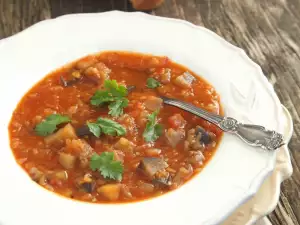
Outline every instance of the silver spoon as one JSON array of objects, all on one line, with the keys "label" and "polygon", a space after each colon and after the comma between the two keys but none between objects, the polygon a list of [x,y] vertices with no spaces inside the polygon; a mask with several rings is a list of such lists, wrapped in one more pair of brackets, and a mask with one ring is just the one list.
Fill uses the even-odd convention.
[{"label": "silver spoon", "polygon": [[283,141],[283,135],[271,130],[269,130],[264,127],[259,125],[245,124],[239,122],[235,119],[230,117],[223,117],[219,115],[206,111],[191,104],[178,100],[165,97],[161,97],[164,103],[169,105],[174,106],[194,114],[214,124],[224,131],[229,132],[235,134],[248,144],[252,146],[260,147],[267,150],[273,151],[285,144]]}]

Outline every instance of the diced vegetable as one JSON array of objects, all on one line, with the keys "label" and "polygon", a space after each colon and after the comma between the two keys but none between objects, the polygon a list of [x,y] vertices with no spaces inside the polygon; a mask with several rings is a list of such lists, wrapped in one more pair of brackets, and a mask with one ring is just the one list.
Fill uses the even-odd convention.
[{"label": "diced vegetable", "polygon": [[101,79],[100,74],[97,68],[91,66],[84,70],[84,75],[89,79],[95,82],[96,83],[100,82]]},{"label": "diced vegetable", "polygon": [[60,180],[66,181],[67,179],[68,181],[68,172],[66,171],[59,171],[54,173],[54,177]]},{"label": "diced vegetable", "polygon": [[151,179],[155,179],[155,174],[160,171],[164,170],[168,165],[163,159],[154,157],[144,157],[140,162],[138,169],[142,170],[145,175],[147,176]]},{"label": "diced vegetable", "polygon": [[79,79],[81,78],[74,78],[70,80],[66,80],[63,76],[60,76],[60,81],[62,86],[65,87],[71,86],[81,80]]},{"label": "diced vegetable", "polygon": [[109,79],[109,75],[111,71],[104,63],[100,62],[93,66],[86,68],[84,72],[84,75],[91,80],[98,84],[103,83],[104,81]]},{"label": "diced vegetable", "polygon": [[152,193],[154,190],[154,185],[152,184],[140,181],[138,184],[138,188],[142,191],[148,193]]},{"label": "diced vegetable", "polygon": [[162,151],[160,150],[162,149],[154,148],[150,148],[145,150],[145,154],[150,157],[155,157],[160,155]]},{"label": "diced vegetable", "polygon": [[182,114],[174,114],[174,115],[168,118],[168,121],[171,127],[176,129],[179,128],[184,128],[187,122],[184,119],[181,115]]},{"label": "diced vegetable", "polygon": [[83,70],[95,64],[96,62],[97,64],[97,60],[96,58],[92,56],[89,56],[85,58],[80,60],[80,61],[77,62],[76,67],[77,69],[82,70]]},{"label": "diced vegetable", "polygon": [[91,157],[94,151],[93,149],[85,140],[81,139],[71,139],[73,140],[68,139],[66,142],[66,151],[73,153],[73,154],[79,158],[79,160],[81,168],[85,168],[88,166],[90,157]]},{"label": "diced vegetable", "polygon": [[67,124],[67,125],[60,129],[55,133],[45,138],[44,140],[47,145],[61,145],[67,139],[76,139],[77,137],[75,130],[71,124]]},{"label": "diced vegetable", "polygon": [[81,183],[83,184],[81,185],[84,190],[89,193],[92,193],[95,187],[95,183],[93,182],[83,182],[85,183]]},{"label": "diced vegetable", "polygon": [[90,135],[93,133],[89,130],[91,129],[86,125],[82,126],[76,129],[76,134],[79,138],[80,137],[88,135]]},{"label": "diced vegetable", "polygon": [[169,128],[166,132],[165,135],[170,145],[174,148],[175,148],[178,143],[183,140],[183,139],[185,135],[185,133],[183,129],[174,130],[173,128]]},{"label": "diced vegetable", "polygon": [[155,175],[155,179],[152,180],[153,183],[161,186],[170,186],[172,183],[170,175],[168,171],[166,170],[160,170],[162,171],[158,171]]},{"label": "diced vegetable", "polygon": [[215,136],[215,135],[204,130],[202,127],[198,126],[197,126],[195,131],[195,135],[201,134],[200,138],[200,142],[204,143],[206,145],[210,144],[213,140],[214,142]]},{"label": "diced vegetable", "polygon": [[123,184],[121,188],[121,191],[124,197],[128,199],[129,199],[133,198],[132,193],[130,191],[129,187]]},{"label": "diced vegetable", "polygon": [[195,167],[199,167],[203,165],[203,160],[204,162],[205,158],[202,152],[200,151],[190,151],[189,154],[188,162],[195,166]]},{"label": "diced vegetable", "polygon": [[102,79],[107,80],[109,79],[109,74],[111,73],[111,69],[108,68],[104,63],[100,62],[95,64],[95,68],[97,68],[100,73]]},{"label": "diced vegetable", "polygon": [[43,175],[43,172],[42,172],[35,167],[32,167],[29,172],[29,173],[31,177],[34,181],[38,181]]},{"label": "diced vegetable", "polygon": [[150,110],[151,111],[156,111],[161,109],[163,101],[162,99],[154,96],[150,96],[146,99],[145,104],[146,109]]},{"label": "diced vegetable", "polygon": [[96,186],[96,182],[93,180],[91,175],[87,173],[88,174],[86,174],[82,177],[76,179],[76,185],[79,189],[84,191],[88,193],[92,193],[94,190]]},{"label": "diced vegetable", "polygon": [[207,145],[211,144],[215,145],[214,141],[215,137],[215,135],[204,130],[202,127],[198,126],[197,125],[196,129],[190,129],[188,132],[187,138],[184,144],[185,150],[190,151],[200,151],[204,149]]},{"label": "diced vegetable", "polygon": [[115,201],[118,200],[120,193],[121,188],[121,184],[107,184],[102,186],[98,188],[97,187],[97,192],[106,198],[111,201]]},{"label": "diced vegetable", "polygon": [[127,139],[123,137],[122,136],[114,146],[115,149],[121,150],[127,152],[125,151],[129,152],[128,151],[132,152],[134,147],[135,147],[135,145]]},{"label": "diced vegetable", "polygon": [[58,160],[61,165],[66,169],[73,169],[75,167],[76,157],[72,155],[67,153],[62,152],[60,153],[59,154]]},{"label": "diced vegetable", "polygon": [[180,168],[179,171],[178,171],[173,179],[173,180],[172,184],[170,188],[173,189],[178,188],[184,181],[189,179],[192,176],[193,172],[193,168],[192,166],[188,164],[187,168],[183,167]]},{"label": "diced vegetable", "polygon": [[161,74],[160,75],[160,81],[164,84],[168,84],[170,82],[171,78],[171,69],[167,68],[164,68]]},{"label": "diced vegetable", "polygon": [[182,88],[190,88],[192,83],[195,79],[189,72],[185,72],[185,73],[175,78],[174,83],[178,86]]}]

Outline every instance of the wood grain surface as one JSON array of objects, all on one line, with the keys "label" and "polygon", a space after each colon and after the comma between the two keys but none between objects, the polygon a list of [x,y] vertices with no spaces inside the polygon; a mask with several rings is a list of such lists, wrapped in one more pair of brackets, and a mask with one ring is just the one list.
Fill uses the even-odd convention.
[{"label": "wood grain surface", "polygon": [[[300,63],[300,0],[166,0],[161,7],[148,13],[161,16],[185,19],[198,25],[205,26],[222,36],[228,41],[244,49],[250,57],[260,65],[268,79],[272,82],[281,101],[291,113],[294,121],[294,133],[290,143],[291,157],[294,170],[293,176],[282,184],[280,200],[276,210],[268,217],[273,225],[300,225],[300,154],[299,150],[300,144]],[[10,36],[41,20],[51,18],[70,13],[93,12],[100,12],[114,9],[126,11],[133,11],[129,1],[123,0],[0,0],[0,39]]]}]

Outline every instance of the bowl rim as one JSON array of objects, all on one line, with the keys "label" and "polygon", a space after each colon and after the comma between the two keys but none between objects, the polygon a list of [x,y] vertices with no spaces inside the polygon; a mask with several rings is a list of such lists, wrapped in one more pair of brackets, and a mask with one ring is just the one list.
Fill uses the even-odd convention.
[{"label": "bowl rim", "polygon": [[[154,15],[150,15],[142,12],[126,12],[115,10],[110,11],[97,13],[83,13],[69,14],[61,16],[54,18],[44,20],[30,26],[22,31],[4,39],[0,40],[0,47],[8,42],[12,41],[20,36],[25,33],[29,32],[34,29],[52,22],[64,19],[70,19],[74,17],[91,17],[100,15],[113,14],[127,15],[130,14],[136,16],[143,17],[147,19],[156,20],[163,20],[175,23],[179,23],[190,28],[199,29],[205,32],[210,34],[213,38],[217,39],[232,50],[236,52],[241,58],[242,56],[243,61],[255,69],[255,74],[257,79],[260,79],[261,82],[268,91],[271,96],[276,104],[278,109],[277,118],[277,125],[280,126],[280,117],[279,112],[281,112],[281,105],[279,100],[275,92],[273,87],[264,74],[260,66],[252,60],[250,58],[245,51],[238,47],[230,43],[220,36],[212,31],[204,27],[196,25],[187,21],[181,19],[169,18]],[[223,221],[233,212],[241,205],[243,204],[255,195],[255,194],[259,189],[264,180],[270,175],[273,170],[275,164],[273,159],[273,162],[268,164],[259,174],[257,179],[252,182],[248,189],[244,194],[244,198],[238,201],[231,209],[228,213],[220,213],[223,215],[214,220],[214,223],[219,223]],[[211,223],[208,220],[207,223]]]}]

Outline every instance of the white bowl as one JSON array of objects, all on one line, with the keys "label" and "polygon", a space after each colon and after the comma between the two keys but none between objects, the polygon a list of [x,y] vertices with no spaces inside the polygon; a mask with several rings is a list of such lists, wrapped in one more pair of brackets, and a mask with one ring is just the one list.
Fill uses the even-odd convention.
[{"label": "white bowl", "polygon": [[186,66],[209,81],[216,89],[220,95],[226,114],[236,118],[241,122],[249,122],[259,124],[283,133],[282,109],[279,101],[272,87],[267,81],[260,68],[249,59],[243,51],[235,47],[207,29],[179,20],[156,17],[140,13],[126,13],[114,11],[105,13],[91,14],[75,14],[41,22],[22,32],[0,42],[0,59],[2,79],[0,86],[2,93],[0,98],[3,105],[0,115],[1,128],[0,132],[2,146],[0,153],[0,180],[9,182],[1,184],[0,199],[0,224],[8,225],[25,224],[68,224],[76,225],[101,223],[107,225],[114,224],[149,225],[147,224],[182,225],[216,224],[222,221],[239,206],[249,199],[255,194],[266,177],[270,175],[274,168],[276,153],[250,147],[232,135],[225,134],[215,155],[202,172],[189,182],[176,190],[157,198],[130,204],[91,204],[70,200],[48,192],[31,181],[27,175],[16,163],[10,149],[7,127],[12,113],[20,99],[29,88],[51,71],[69,62],[88,54],[106,50],[126,50],[167,56],[176,62]]}]

